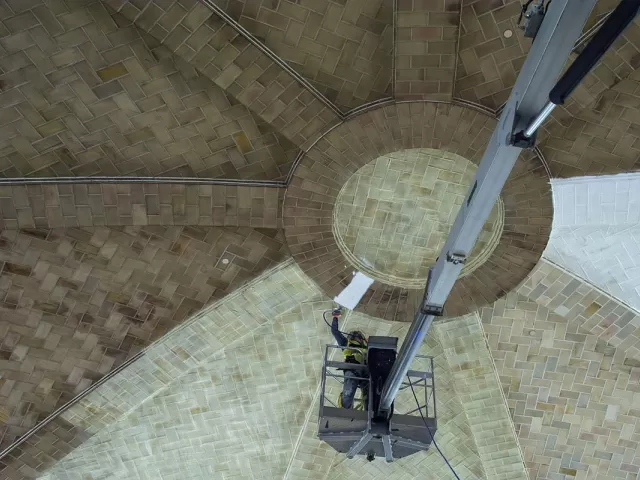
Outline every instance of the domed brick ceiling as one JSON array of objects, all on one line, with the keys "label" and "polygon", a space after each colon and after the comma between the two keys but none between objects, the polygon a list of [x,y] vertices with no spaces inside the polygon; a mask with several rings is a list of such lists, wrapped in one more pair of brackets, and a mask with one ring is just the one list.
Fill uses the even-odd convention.
[{"label": "domed brick ceiling", "polygon": [[[427,266],[433,262],[466,188],[532,42],[516,27],[522,4],[519,0],[178,0],[5,0],[0,9],[0,184],[0,200],[1,252],[0,359],[6,364],[0,383],[0,450],[52,412],[206,304],[225,295],[289,255],[331,298],[347,285],[354,270],[363,270],[376,280],[358,308],[377,319],[410,320],[421,295]],[[478,309],[509,292],[529,274],[547,244],[553,213],[548,177],[570,177],[638,170],[640,163],[639,25],[635,21],[563,107],[558,107],[539,133],[539,150],[523,152],[445,309],[451,317]],[[30,437],[1,468],[14,468],[35,477],[90,434],[55,422],[46,435]],[[618,0],[599,0],[573,53],[578,51]],[[392,189],[376,187],[380,164],[403,163]],[[235,341],[238,321],[234,312],[219,331]],[[534,463],[554,475],[561,470],[547,457]],[[496,360],[503,354],[503,325],[492,326],[500,330]],[[520,332],[514,329],[514,343],[505,348],[520,348]],[[408,171],[412,151],[420,158]],[[357,190],[369,181],[366,196]],[[498,301],[495,318],[504,318]]]},{"label": "domed brick ceiling", "polygon": [[[336,200],[333,216],[333,232],[339,249],[355,268],[380,281],[407,288],[423,288],[429,268],[435,263],[475,174],[477,166],[461,156],[443,151],[428,149],[408,149],[382,156],[361,168],[345,183]],[[479,237],[478,241],[462,271],[461,276],[468,275],[484,263],[498,243],[504,224],[504,204],[499,198]]]},{"label": "domed brick ceiling", "polygon": [[[331,297],[337,295],[349,282],[355,269],[371,274],[375,281],[357,308],[380,318],[409,322],[422,295],[428,266],[434,262],[469,186],[495,123],[495,118],[474,107],[442,103],[414,102],[387,105],[352,118],[330,131],[315,144],[300,161],[286,194],[283,215],[287,242],[294,257],[303,269]],[[524,152],[519,159],[480,237],[479,242],[445,306],[447,316],[463,315],[494,301],[517,286],[536,264],[547,242],[552,218],[552,200],[545,161],[535,152]]]}]

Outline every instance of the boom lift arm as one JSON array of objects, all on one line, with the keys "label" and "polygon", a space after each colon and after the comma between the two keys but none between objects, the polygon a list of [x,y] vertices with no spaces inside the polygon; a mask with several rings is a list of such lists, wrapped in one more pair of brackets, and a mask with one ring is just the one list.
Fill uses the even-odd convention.
[{"label": "boom lift arm", "polygon": [[327,369],[342,365],[328,360],[326,351],[323,368],[318,431],[318,437],[350,458],[364,453],[370,461],[376,455],[383,455],[388,462],[429,448],[437,427],[434,398],[431,412],[425,393],[426,418],[422,415],[422,406],[417,406],[422,418],[416,419],[408,414],[393,413],[395,399],[400,389],[408,385],[413,389],[411,378],[417,378],[435,393],[434,373],[409,370],[434,319],[443,314],[445,303],[521,151],[535,146],[537,130],[557,105],[562,104],[639,12],[640,0],[622,0],[556,84],[592,9],[597,0],[552,0],[541,10],[542,0],[536,6],[538,14],[543,11],[544,18],[536,34],[537,25],[529,25],[534,41],[489,142],[472,183],[435,265],[430,269],[422,301],[400,350],[396,355],[397,339],[392,337],[370,337],[366,365],[359,366],[368,377],[368,407],[366,412],[324,406]]},{"label": "boom lift arm", "polygon": [[396,394],[435,317],[442,314],[445,302],[466,260],[522,149],[534,147],[536,139],[536,132],[557,104],[562,104],[639,12],[640,0],[622,0],[559,81],[555,83],[570,55],[596,0],[554,0],[549,6],[542,23],[481,161],[473,182],[436,263],[430,271],[422,302],[385,384],[380,399],[377,415],[388,417]]}]

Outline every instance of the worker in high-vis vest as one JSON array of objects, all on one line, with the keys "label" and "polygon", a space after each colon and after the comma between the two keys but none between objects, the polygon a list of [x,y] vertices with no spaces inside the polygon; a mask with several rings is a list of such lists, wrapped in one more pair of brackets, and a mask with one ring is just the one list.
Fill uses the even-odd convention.
[{"label": "worker in high-vis vest", "polygon": [[[345,363],[366,364],[366,350],[368,343],[367,339],[362,332],[355,330],[350,332],[345,335],[339,330],[338,321],[340,314],[339,309],[332,312],[333,318],[331,328],[331,332],[339,346],[344,347],[355,347],[343,349],[344,359]],[[342,408],[353,408],[354,399],[357,389],[361,388],[363,400],[365,406],[368,393],[368,380],[359,378],[365,376],[362,371],[344,369],[344,377],[343,390],[338,399],[338,406]]]}]

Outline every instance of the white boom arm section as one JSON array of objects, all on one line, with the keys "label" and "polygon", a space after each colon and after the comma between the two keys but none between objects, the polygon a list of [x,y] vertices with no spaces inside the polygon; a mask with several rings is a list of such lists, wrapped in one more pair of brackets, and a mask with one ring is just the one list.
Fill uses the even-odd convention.
[{"label": "white boom arm section", "polygon": [[597,0],[553,0],[533,44],[500,117],[498,125],[489,142],[465,201],[462,205],[439,257],[430,272],[424,297],[383,389],[378,414],[388,415],[399,388],[433,321],[434,317],[441,314],[445,303],[477,238],[495,203],[522,149],[535,145],[535,133],[529,128],[533,121],[541,125],[540,114],[548,103],[549,93],[560,75],[594,5]]}]

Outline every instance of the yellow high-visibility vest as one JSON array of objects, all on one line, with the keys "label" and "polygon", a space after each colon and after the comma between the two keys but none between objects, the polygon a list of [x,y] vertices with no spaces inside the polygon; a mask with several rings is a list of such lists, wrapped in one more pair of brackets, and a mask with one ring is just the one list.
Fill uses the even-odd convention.
[{"label": "yellow high-visibility vest", "polygon": [[349,339],[347,343],[347,347],[360,347],[352,349],[347,348],[343,350],[345,359],[347,362],[349,357],[353,357],[356,363],[363,364],[365,363],[365,351],[361,350],[367,348],[366,339],[364,344],[358,341]]}]

